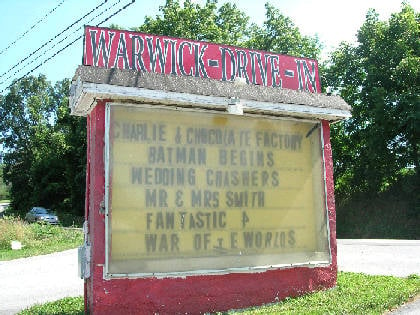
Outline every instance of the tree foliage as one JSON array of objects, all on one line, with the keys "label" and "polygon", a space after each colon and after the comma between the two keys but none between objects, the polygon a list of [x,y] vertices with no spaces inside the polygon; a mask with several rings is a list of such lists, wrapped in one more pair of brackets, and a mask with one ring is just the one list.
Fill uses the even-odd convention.
[{"label": "tree foliage", "polygon": [[408,173],[415,173],[418,179],[419,159],[420,93],[420,16],[407,4],[403,4],[400,12],[392,14],[388,21],[380,21],[374,9],[368,11],[365,22],[358,31],[358,42],[354,45],[344,43],[332,54],[325,78],[328,85],[334,87],[353,108],[352,118],[333,127],[333,147],[335,155],[335,172],[338,195],[346,199],[356,192],[378,193],[400,180],[402,176]]},{"label": "tree foliage", "polygon": [[45,76],[25,78],[14,84],[7,95],[1,99],[0,114],[0,138],[6,150],[4,161],[4,180],[10,184],[10,194],[12,201],[12,208],[19,213],[25,213],[32,206],[38,205],[50,207],[58,212],[72,212],[76,214],[83,214],[84,188],[85,142],[85,126],[80,118],[70,117],[68,107],[69,79],[58,82],[54,87],[46,80]]},{"label": "tree foliage", "polygon": [[299,30],[289,18],[281,14],[279,10],[267,3],[265,6],[266,10],[266,18],[262,26],[249,23],[250,18],[234,4],[224,3],[218,8],[216,0],[209,0],[203,5],[197,4],[190,0],[184,1],[183,6],[177,0],[167,0],[165,5],[160,8],[162,14],[155,17],[146,17],[145,22],[140,26],[133,29],[137,31],[204,41],[210,41],[216,43],[239,46],[253,49],[257,49],[292,55],[314,58],[319,57],[321,50],[321,45],[317,37],[303,36]]},{"label": "tree foliage", "polygon": [[261,27],[255,24],[251,25],[250,37],[246,44],[246,46],[250,48],[276,52],[280,54],[284,54],[317,59],[320,55],[322,46],[317,37],[305,36],[301,34],[299,29],[294,24],[290,18],[285,16],[276,8],[268,3],[265,4],[266,12],[266,19]]},{"label": "tree foliage", "polygon": [[225,3],[218,9],[216,0],[207,0],[204,5],[197,4],[190,0],[184,1],[183,6],[177,0],[167,0],[165,6],[159,7],[162,15],[158,15],[154,18],[147,16],[144,22],[141,26],[134,28],[137,31],[161,35],[171,36],[203,41],[235,45],[241,44],[247,37],[247,28],[249,17],[238,9],[235,4]]}]

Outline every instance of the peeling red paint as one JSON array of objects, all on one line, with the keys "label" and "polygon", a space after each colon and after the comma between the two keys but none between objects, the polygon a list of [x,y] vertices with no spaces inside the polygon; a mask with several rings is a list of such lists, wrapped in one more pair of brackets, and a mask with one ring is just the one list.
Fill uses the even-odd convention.
[{"label": "peeling red paint", "polygon": [[298,267],[269,270],[257,273],[233,273],[222,275],[206,275],[188,276],[181,278],[146,278],[105,280],[103,274],[103,267],[105,263],[105,214],[100,211],[101,203],[105,197],[104,148],[105,126],[105,104],[107,100],[99,101],[88,117],[88,147],[86,213],[89,230],[89,240],[92,247],[91,276],[85,282],[85,302],[87,310],[92,314],[191,314],[222,311],[260,305],[277,301],[309,292],[333,287],[336,283],[337,271],[336,226],[334,198],[333,169],[329,123],[322,120],[326,181],[326,191],[329,222],[332,263],[326,267]]}]

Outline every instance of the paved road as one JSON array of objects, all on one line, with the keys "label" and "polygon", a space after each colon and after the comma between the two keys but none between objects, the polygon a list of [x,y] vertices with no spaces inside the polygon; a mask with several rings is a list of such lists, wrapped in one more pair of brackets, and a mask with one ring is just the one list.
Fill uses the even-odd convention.
[{"label": "paved road", "polygon": [[337,252],[338,268],[340,271],[359,272],[374,275],[391,275],[399,277],[405,277],[411,274],[420,274],[420,240],[355,240],[337,239],[338,247]]},{"label": "paved road", "polygon": [[[37,303],[57,300],[67,296],[83,296],[83,281],[77,278],[77,249],[53,254],[9,261],[0,261],[0,315],[14,314],[20,310]],[[338,264],[339,270],[346,271],[399,276],[405,277],[411,274],[420,274],[420,241],[369,240],[338,240]],[[398,314],[420,314],[420,302],[413,309],[409,309],[408,313],[395,313]]]},{"label": "paved road", "polygon": [[77,253],[77,249],[46,255],[8,261],[0,261],[0,315],[6,315],[13,314],[34,304],[44,303],[48,301],[54,301],[69,296],[78,296],[83,295],[83,280],[78,278]]}]

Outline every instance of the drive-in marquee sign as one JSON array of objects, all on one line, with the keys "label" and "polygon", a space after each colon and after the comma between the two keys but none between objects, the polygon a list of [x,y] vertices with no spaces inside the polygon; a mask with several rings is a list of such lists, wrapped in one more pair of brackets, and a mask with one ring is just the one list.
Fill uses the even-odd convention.
[{"label": "drive-in marquee sign", "polygon": [[141,313],[159,314],[198,313],[225,311],[269,303],[335,285],[337,275],[336,228],[329,121],[336,121],[350,116],[350,108],[339,96],[321,95],[317,62],[311,59],[281,55],[270,52],[142,33],[87,26],[85,30],[83,65],[76,70],[70,94],[71,113],[87,116],[87,153],[85,243],[79,250],[80,274],[85,280],[85,311],[92,314]]},{"label": "drive-in marquee sign", "polygon": [[146,72],[155,72],[165,74],[191,76],[205,78],[210,78],[223,81],[233,81],[240,78],[250,84],[254,84],[313,92],[320,92],[318,65],[316,60],[296,57],[236,47],[163,36],[159,36],[122,30],[85,26],[84,54],[83,65],[108,68],[129,69]]}]

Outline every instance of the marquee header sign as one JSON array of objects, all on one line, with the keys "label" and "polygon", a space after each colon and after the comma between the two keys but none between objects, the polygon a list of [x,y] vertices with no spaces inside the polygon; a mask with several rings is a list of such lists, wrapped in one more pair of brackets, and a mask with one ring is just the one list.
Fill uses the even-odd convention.
[{"label": "marquee header sign", "polygon": [[130,31],[86,26],[85,31],[83,65],[107,68],[130,69],[145,72],[153,72],[165,74],[189,76],[214,79],[224,81],[242,80],[249,84],[253,84],[314,92],[320,92],[321,88],[319,80],[318,65],[316,60],[247,49],[236,47],[163,36],[158,36]]}]

